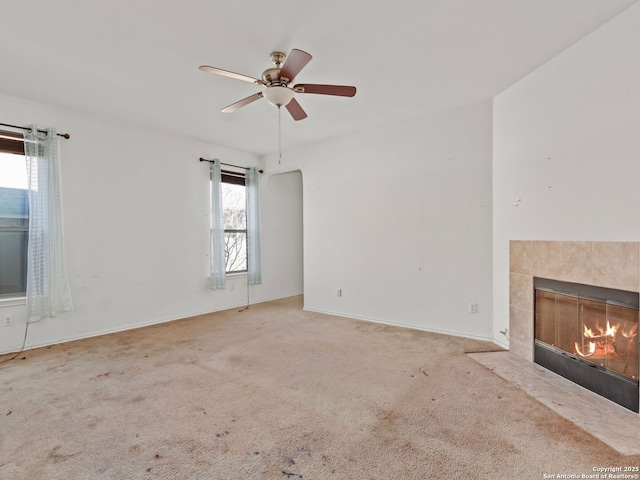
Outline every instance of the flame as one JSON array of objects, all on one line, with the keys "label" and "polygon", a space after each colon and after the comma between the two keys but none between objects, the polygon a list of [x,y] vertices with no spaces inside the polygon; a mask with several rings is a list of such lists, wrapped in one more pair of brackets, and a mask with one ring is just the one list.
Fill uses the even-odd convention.
[{"label": "flame", "polygon": [[611,337],[615,337],[616,334],[619,327],[618,325],[611,326],[609,320],[607,320],[606,331],[597,323],[595,328],[599,331],[599,335],[595,335],[592,329],[587,327],[585,324],[584,328],[584,332],[583,334],[585,338],[590,338]]},{"label": "flame", "polygon": [[615,337],[617,331],[619,327],[619,325],[618,325],[611,326],[608,319],[607,321],[607,329],[605,335],[606,336]]},{"label": "flame", "polygon": [[587,353],[583,353],[578,343],[579,342],[575,342],[575,349],[578,354],[583,357],[588,357],[593,355],[596,349],[596,342],[589,342],[589,349]]},{"label": "flame", "polygon": [[[616,348],[614,344],[615,337],[620,327],[620,324],[611,325],[609,320],[606,321],[606,329],[596,322],[595,329],[598,333],[597,334],[590,328],[585,325],[583,327],[583,334],[584,338],[589,339],[587,350],[583,352],[579,343],[575,342],[575,352],[582,357],[591,357],[589,356],[602,357],[608,355],[617,355]],[[627,332],[620,331],[626,338],[632,338],[637,335],[637,324]]]},{"label": "flame", "polygon": [[637,334],[638,326],[639,325],[635,324],[627,331],[621,330],[621,334],[626,338],[631,339],[638,335]]}]

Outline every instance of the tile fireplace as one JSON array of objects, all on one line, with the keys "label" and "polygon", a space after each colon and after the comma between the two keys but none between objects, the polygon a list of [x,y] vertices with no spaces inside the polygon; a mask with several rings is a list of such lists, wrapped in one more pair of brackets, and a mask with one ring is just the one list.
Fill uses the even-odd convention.
[{"label": "tile fireplace", "polygon": [[[640,289],[640,242],[510,241],[509,303],[509,340],[511,353],[529,361],[538,363],[638,413],[639,388],[638,383],[638,293]],[[577,287],[578,291],[566,290],[566,286]],[[619,402],[620,391],[624,391],[623,400]],[[618,382],[611,386],[608,382],[612,379]],[[567,373],[576,367],[578,372]]]}]

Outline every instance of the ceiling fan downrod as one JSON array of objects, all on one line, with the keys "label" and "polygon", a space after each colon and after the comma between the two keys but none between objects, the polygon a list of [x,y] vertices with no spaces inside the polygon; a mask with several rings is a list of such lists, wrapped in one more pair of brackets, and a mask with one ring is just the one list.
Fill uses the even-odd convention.
[{"label": "ceiling fan downrod", "polygon": [[279,166],[281,164],[282,154],[282,147],[281,149],[282,139],[281,118],[281,107],[278,107],[278,148],[279,158],[278,162]]}]

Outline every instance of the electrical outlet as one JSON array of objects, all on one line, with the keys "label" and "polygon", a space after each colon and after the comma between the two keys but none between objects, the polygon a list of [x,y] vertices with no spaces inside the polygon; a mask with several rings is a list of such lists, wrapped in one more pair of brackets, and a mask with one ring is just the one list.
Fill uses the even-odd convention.
[{"label": "electrical outlet", "polygon": [[13,324],[13,319],[12,315],[5,315],[3,324],[5,327],[8,326],[12,326]]},{"label": "electrical outlet", "polygon": [[477,303],[469,303],[469,308],[468,306],[469,312],[470,313],[477,313],[478,311],[478,307]]}]

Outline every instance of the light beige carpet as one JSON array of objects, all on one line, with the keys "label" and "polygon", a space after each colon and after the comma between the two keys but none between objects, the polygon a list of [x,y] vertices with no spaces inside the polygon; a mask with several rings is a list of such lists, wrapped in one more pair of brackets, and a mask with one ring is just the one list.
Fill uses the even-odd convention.
[{"label": "light beige carpet", "polygon": [[243,312],[233,310],[27,352],[0,366],[0,479],[214,479],[542,479],[544,474],[590,474],[594,467],[640,465],[640,457],[623,457],[469,358],[463,352],[494,349],[489,343],[380,325],[302,311],[301,297],[255,305]]}]

